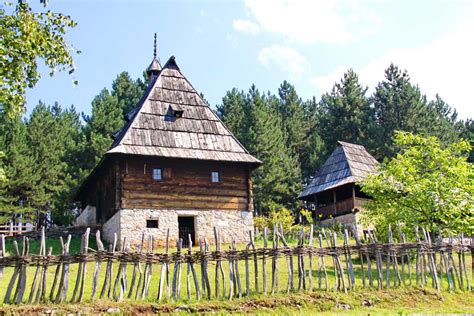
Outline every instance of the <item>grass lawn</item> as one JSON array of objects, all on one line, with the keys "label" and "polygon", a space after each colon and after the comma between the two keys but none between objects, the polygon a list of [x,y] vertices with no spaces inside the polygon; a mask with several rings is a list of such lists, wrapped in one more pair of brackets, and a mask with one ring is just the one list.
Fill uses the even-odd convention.
[{"label": "grass lawn", "polygon": [[[158,303],[156,299],[158,290],[161,265],[154,264],[152,270],[152,278],[148,297],[144,300],[133,301],[125,299],[123,302],[117,303],[107,299],[91,301],[92,276],[95,263],[88,263],[83,304],[64,304],[53,307],[59,311],[105,312],[109,308],[119,308],[123,313],[148,312],[239,312],[298,313],[339,312],[348,309],[352,312],[367,313],[429,312],[446,313],[460,312],[465,313],[474,312],[474,294],[466,292],[448,292],[445,277],[443,281],[443,290],[440,294],[431,289],[431,281],[428,282],[429,288],[423,289],[415,287],[414,266],[412,266],[413,278],[412,276],[413,287],[379,290],[362,288],[360,264],[355,264],[356,280],[356,289],[346,294],[334,291],[335,280],[332,257],[324,257],[329,279],[327,292],[322,279],[322,289],[318,289],[317,257],[313,257],[313,291],[286,294],[286,287],[289,277],[286,259],[282,256],[278,261],[278,275],[279,291],[274,295],[265,295],[254,292],[254,280],[253,261],[249,260],[251,296],[231,301],[218,299],[195,301],[194,283],[191,287],[191,299],[187,300],[186,285],[187,266],[183,264],[181,284],[181,299],[178,304],[163,301]],[[34,311],[45,311],[46,306],[19,306],[2,305],[6,289],[14,268],[5,268],[0,284],[0,309],[6,311],[11,310],[19,313],[23,310]],[[72,298],[77,272],[78,264],[71,264],[70,269],[68,299]],[[27,288],[24,298],[25,303],[28,298],[36,267],[28,267],[27,272]],[[245,294],[245,261],[239,261],[240,278],[243,292]],[[215,263],[210,262],[208,266],[212,292],[214,297]],[[47,239],[47,246],[52,246],[55,254],[59,253],[60,246],[59,239]],[[269,293],[271,288],[271,259],[268,257],[266,266],[267,272],[267,286]],[[50,289],[56,267],[49,267],[47,277],[48,289]],[[71,245],[71,253],[78,252],[80,243],[80,238],[73,238]],[[105,263],[103,261],[100,274],[98,293],[100,293],[105,275]],[[226,294],[229,293],[229,275],[228,262],[223,261],[226,276]],[[259,259],[259,291],[263,290],[262,263]],[[38,253],[39,246],[37,241],[30,241],[30,253]],[[133,268],[133,264],[128,264],[127,273],[129,286]],[[9,253],[13,252],[12,241],[8,239],[6,248]],[[466,256],[466,262],[470,275],[471,257]],[[119,266],[115,262],[113,270],[114,281]],[[297,257],[292,260],[297,274]],[[90,248],[95,248],[95,241],[91,237]],[[307,255],[304,263],[307,270],[309,264]],[[200,281],[200,268],[197,264],[196,269]],[[298,284],[297,275],[294,276],[294,285]],[[169,267],[172,273],[174,264]],[[352,259],[357,262],[355,254]],[[243,244],[238,248],[245,248]]]}]

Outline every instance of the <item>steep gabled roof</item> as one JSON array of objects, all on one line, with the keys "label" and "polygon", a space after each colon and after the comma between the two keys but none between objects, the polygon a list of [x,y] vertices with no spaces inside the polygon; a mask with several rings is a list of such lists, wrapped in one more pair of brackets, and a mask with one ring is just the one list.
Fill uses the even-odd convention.
[{"label": "steep gabled roof", "polygon": [[[224,125],[183,75],[172,56],[157,75],[152,77],[148,88],[138,105],[127,116],[129,121],[124,126],[115,136],[115,140],[107,154],[120,153],[125,154],[155,156],[175,158],[184,158],[219,161],[239,162],[254,164],[262,163],[251,155],[247,151]],[[181,112],[181,117],[174,117],[175,112]]]},{"label": "steep gabled roof", "polygon": [[298,197],[301,199],[345,184],[358,182],[364,178],[370,173],[375,172],[378,163],[376,159],[368,153],[363,146],[340,141],[338,141],[338,146],[315,175],[311,182]]}]

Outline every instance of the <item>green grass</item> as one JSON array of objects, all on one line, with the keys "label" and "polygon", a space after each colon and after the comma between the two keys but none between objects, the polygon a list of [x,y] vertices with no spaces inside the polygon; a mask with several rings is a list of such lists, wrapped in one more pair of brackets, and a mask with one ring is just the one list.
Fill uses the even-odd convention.
[{"label": "green grass", "polygon": [[[438,293],[430,289],[415,288],[414,267],[412,265],[412,280],[413,288],[402,288],[378,291],[371,289],[363,289],[362,285],[360,265],[355,263],[356,283],[356,289],[347,294],[334,291],[335,277],[332,258],[325,256],[325,263],[327,268],[329,289],[325,291],[323,279],[323,289],[318,289],[317,257],[313,257],[313,292],[303,292],[286,294],[286,286],[289,278],[286,257],[278,258],[278,274],[279,292],[274,295],[265,296],[260,293],[254,293],[254,280],[253,261],[249,260],[251,296],[229,302],[227,300],[217,299],[196,301],[195,297],[194,284],[192,284],[191,299],[187,301],[186,284],[186,276],[187,268],[186,264],[182,264],[181,295],[180,304],[174,304],[167,302],[161,302],[157,304],[156,298],[158,289],[161,265],[154,264],[152,270],[152,278],[148,298],[144,301],[132,301],[126,300],[121,303],[115,303],[109,300],[91,301],[92,276],[94,269],[95,263],[87,263],[87,277],[85,285],[84,303],[80,305],[68,304],[54,307],[66,311],[74,308],[79,309],[83,307],[92,311],[102,311],[103,307],[118,306],[122,311],[126,311],[130,308],[142,308],[150,313],[154,310],[165,312],[172,312],[180,305],[186,304],[190,311],[201,312],[209,311],[226,312],[226,311],[296,313],[301,312],[340,312],[346,303],[352,311],[369,312],[418,312],[422,311],[445,312],[465,312],[474,311],[474,293],[458,292],[451,293],[446,290],[447,282],[443,278],[443,291]],[[2,304],[7,286],[13,272],[13,268],[5,268],[3,277],[0,281],[0,307],[4,309],[16,309],[20,311],[22,307],[15,307]],[[78,264],[71,264],[70,269],[68,300],[72,297],[78,268]],[[27,301],[36,267],[27,267],[27,290],[23,301]],[[214,296],[215,268],[215,262],[210,262],[208,266],[212,292]],[[245,261],[239,261],[240,280],[245,294]],[[59,240],[55,238],[47,241],[47,247],[53,247],[53,253],[58,254],[60,249]],[[269,293],[271,288],[271,259],[268,257],[266,266],[267,272],[267,286]],[[71,253],[79,252],[80,238],[73,238],[71,242]],[[229,293],[229,278],[228,261],[223,261],[224,269],[226,276],[226,293]],[[47,277],[48,288],[50,289],[56,267],[49,267]],[[30,254],[39,252],[39,242],[32,240],[30,244]],[[98,292],[100,293],[105,275],[105,263],[102,263]],[[261,260],[259,260],[259,290],[263,289],[262,269]],[[129,286],[133,267],[132,263],[127,265],[128,286]],[[298,285],[297,274],[297,257],[293,261],[295,272],[294,285]],[[466,262],[471,280],[471,256],[466,256]],[[8,240],[6,246],[8,252],[13,253],[12,241]],[[115,262],[113,270],[114,280],[119,266]],[[362,305],[367,298],[372,302],[371,307]],[[307,255],[304,263],[307,270],[309,265]],[[200,281],[200,267],[196,266],[197,274]],[[90,242],[91,248],[96,248],[92,237]],[[173,271],[174,264],[171,264],[169,271]],[[241,250],[246,245],[238,245]],[[372,261],[372,267],[374,267],[376,262]],[[229,249],[227,245],[221,249]],[[30,308],[45,308],[40,306]],[[427,287],[431,286],[430,279]],[[356,255],[352,258],[356,262]],[[162,252],[163,248],[156,251]],[[385,272],[383,276],[385,282]]]}]

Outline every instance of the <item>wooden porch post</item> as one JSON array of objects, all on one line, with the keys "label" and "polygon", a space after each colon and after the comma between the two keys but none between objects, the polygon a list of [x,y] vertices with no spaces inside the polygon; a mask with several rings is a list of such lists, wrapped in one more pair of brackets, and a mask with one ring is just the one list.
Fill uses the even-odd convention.
[{"label": "wooden porch post", "polygon": [[353,203],[352,207],[353,211],[355,208],[355,185],[352,185],[352,199]]},{"label": "wooden porch post", "polygon": [[334,188],[333,193],[333,202],[334,210],[334,214],[335,216],[337,212],[336,203],[336,191]]}]

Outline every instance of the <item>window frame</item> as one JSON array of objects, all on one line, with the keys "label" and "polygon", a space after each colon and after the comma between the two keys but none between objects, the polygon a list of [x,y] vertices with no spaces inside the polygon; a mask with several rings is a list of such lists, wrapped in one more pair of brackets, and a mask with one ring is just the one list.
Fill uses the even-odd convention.
[{"label": "window frame", "polygon": [[[164,172],[163,168],[159,167],[161,168],[153,168],[152,171],[152,179],[155,181],[163,181],[164,177],[163,170]],[[159,170],[159,174],[160,176],[159,178],[155,178],[155,170]]]},{"label": "window frame", "polygon": [[[221,172],[219,171],[211,171],[211,183],[221,183],[222,181]],[[217,175],[217,180],[216,182],[215,180],[216,178],[213,176]]]}]

